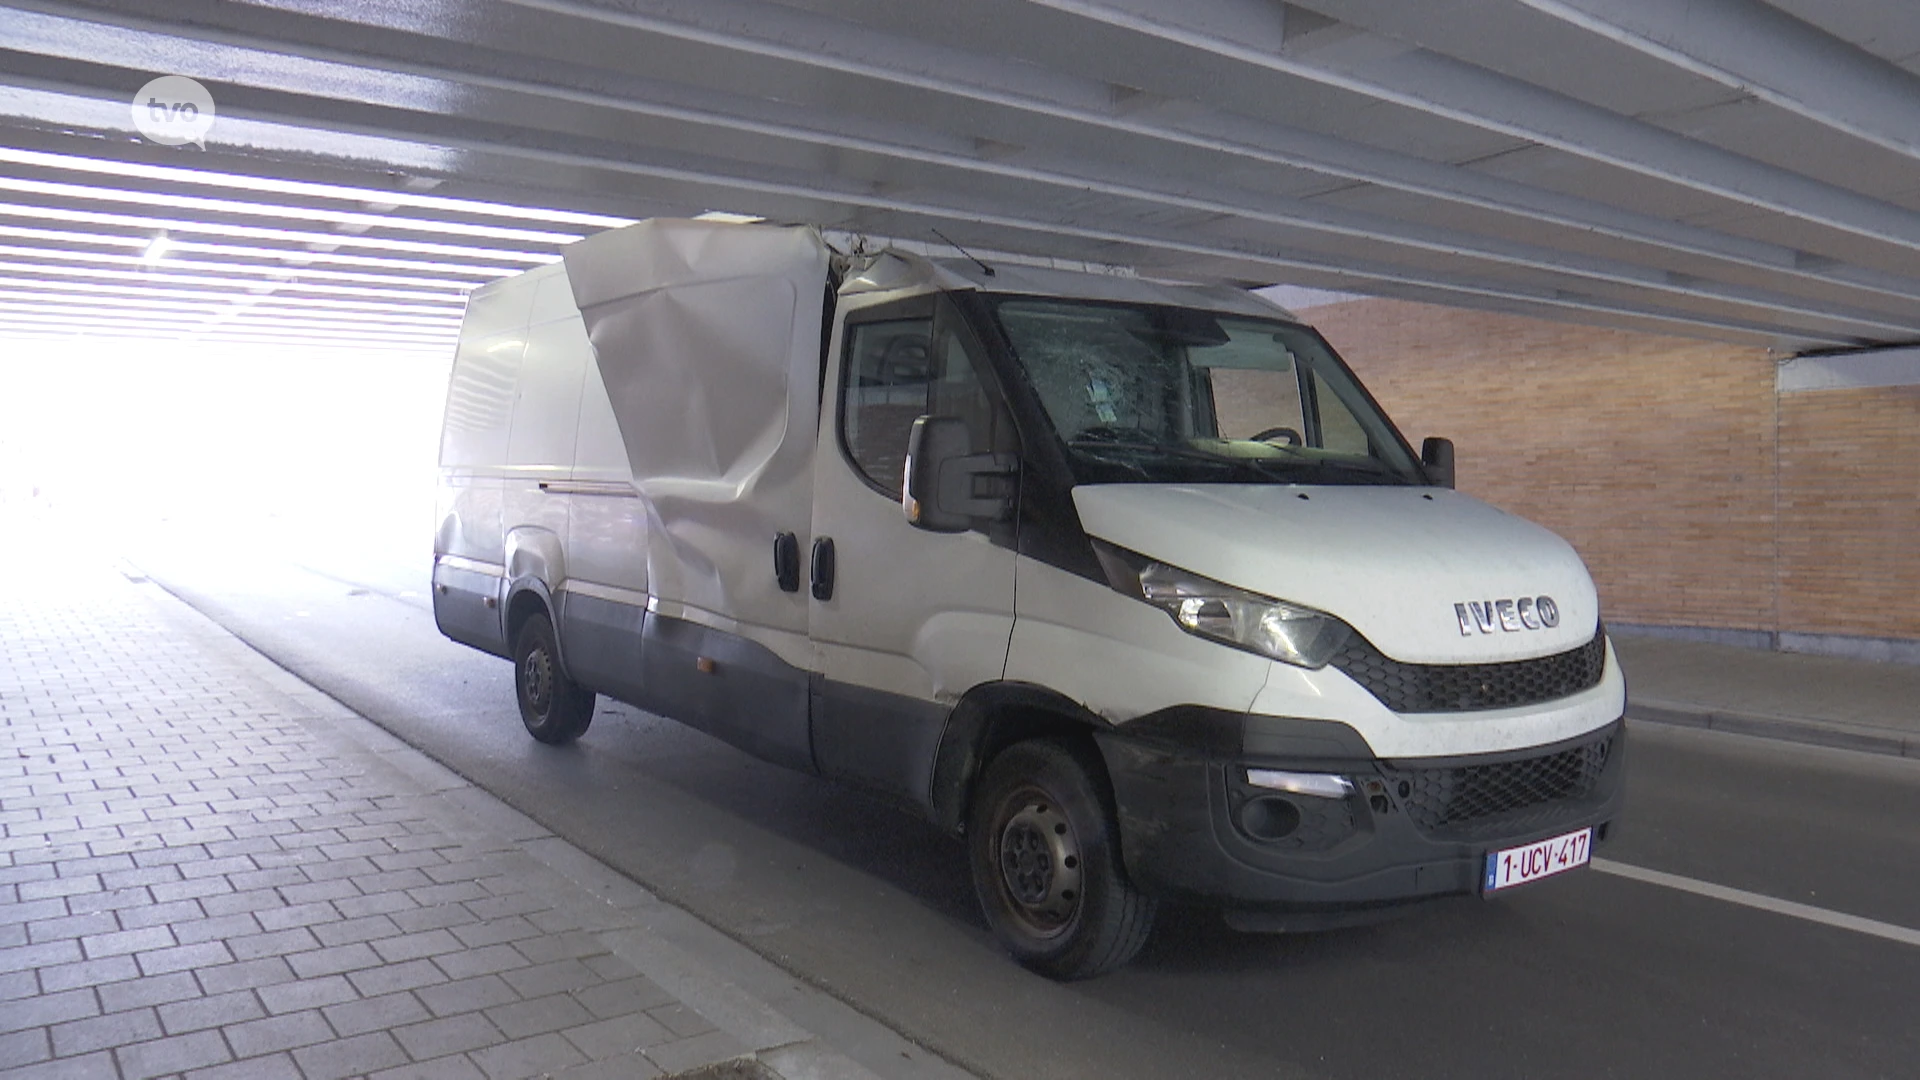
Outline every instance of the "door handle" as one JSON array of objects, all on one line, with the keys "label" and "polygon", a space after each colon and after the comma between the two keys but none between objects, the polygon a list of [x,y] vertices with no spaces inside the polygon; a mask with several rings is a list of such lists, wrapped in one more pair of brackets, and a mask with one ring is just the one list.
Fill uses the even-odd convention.
[{"label": "door handle", "polygon": [[799,592],[800,554],[796,534],[782,530],[774,539],[773,561],[777,584],[782,591],[790,593]]},{"label": "door handle", "polygon": [[817,537],[813,543],[811,553],[811,594],[815,600],[828,601],[833,594],[835,577],[835,549],[833,540],[829,537]]}]

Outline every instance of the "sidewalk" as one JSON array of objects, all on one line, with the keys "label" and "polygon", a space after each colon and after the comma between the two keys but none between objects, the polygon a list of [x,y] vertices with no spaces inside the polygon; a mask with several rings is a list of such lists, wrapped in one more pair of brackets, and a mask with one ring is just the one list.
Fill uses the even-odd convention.
[{"label": "sidewalk", "polygon": [[187,1080],[330,1080],[353,1076],[503,1080],[510,1077],[871,1078],[873,1073],[789,1016],[796,1011],[896,1077],[961,1078],[960,1071],[779,970],[289,675],[156,587],[111,572],[105,562],[38,546],[11,556],[23,582],[0,615],[0,1080],[177,1077]]},{"label": "sidewalk", "polygon": [[1628,681],[1629,718],[1710,729],[1846,749],[1920,759],[1920,665],[1872,662],[1617,634],[1612,641]]}]

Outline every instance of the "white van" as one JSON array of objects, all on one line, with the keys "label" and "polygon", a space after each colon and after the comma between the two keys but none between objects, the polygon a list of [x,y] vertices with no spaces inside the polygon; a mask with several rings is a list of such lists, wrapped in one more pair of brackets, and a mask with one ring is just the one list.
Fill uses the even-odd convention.
[{"label": "white van", "polygon": [[1432,438],[1418,456],[1318,333],[1248,292],[903,254],[839,255],[811,228],[653,220],[577,242],[560,263],[479,289],[470,302],[447,397],[433,581],[437,622],[447,636],[514,661],[521,714],[535,739],[560,744],[585,732],[599,694],[689,723],[766,759],[892,795],[965,839],[985,916],[1018,960],[1054,978],[1088,977],[1126,962],[1146,940],[1159,899],[1204,900],[1244,929],[1284,930],[1365,921],[1432,897],[1501,891],[1584,864],[1622,803],[1624,686],[1582,561],[1554,534],[1452,490],[1452,444]]}]

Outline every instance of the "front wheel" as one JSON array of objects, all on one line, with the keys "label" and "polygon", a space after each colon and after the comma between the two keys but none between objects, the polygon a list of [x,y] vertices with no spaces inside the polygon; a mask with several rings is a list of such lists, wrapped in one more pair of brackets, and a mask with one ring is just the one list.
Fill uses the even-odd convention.
[{"label": "front wheel", "polygon": [[999,939],[1025,967],[1057,980],[1085,979],[1119,968],[1135,956],[1149,935],[1157,905],[1133,887],[1120,866],[1117,833],[1102,767],[1089,749],[1051,740],[1035,740],[1012,745],[992,760],[976,791],[969,816],[968,843],[974,884],[987,918]]},{"label": "front wheel", "polygon": [[535,614],[528,618],[515,637],[513,653],[517,699],[524,725],[533,738],[544,743],[557,745],[574,741],[589,728],[595,705],[595,695],[572,681],[560,667],[553,626],[545,614]]}]

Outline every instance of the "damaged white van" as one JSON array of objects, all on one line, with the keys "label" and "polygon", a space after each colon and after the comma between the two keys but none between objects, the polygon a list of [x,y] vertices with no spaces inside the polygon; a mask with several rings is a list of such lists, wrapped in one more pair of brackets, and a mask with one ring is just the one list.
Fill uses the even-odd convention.
[{"label": "damaged white van", "polygon": [[1281,930],[1365,921],[1428,898],[1500,891],[1585,864],[1622,804],[1624,688],[1587,571],[1569,545],[1545,530],[1452,490],[1452,444],[1433,438],[1418,456],[1318,333],[1249,292],[886,253],[843,256],[811,228],[653,220],[577,242],[558,263],[478,290],[471,299],[447,396],[433,580],[437,623],[448,637],[512,660],[525,727],[545,743],[580,737],[601,694],[699,727],[764,759],[885,792],[965,838],[985,917],[1020,962],[1058,979],[1090,976],[1124,963],[1142,946],[1162,898],[1213,903],[1239,928]]}]

